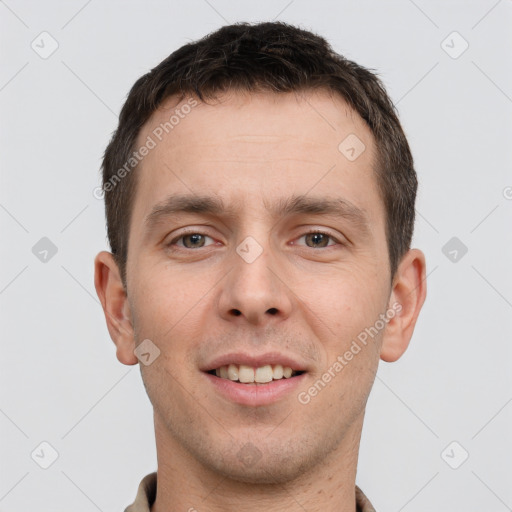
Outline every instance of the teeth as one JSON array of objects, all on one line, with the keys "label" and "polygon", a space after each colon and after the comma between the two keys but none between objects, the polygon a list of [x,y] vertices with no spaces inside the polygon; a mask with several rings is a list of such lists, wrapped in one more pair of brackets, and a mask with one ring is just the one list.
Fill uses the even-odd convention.
[{"label": "teeth", "polygon": [[278,364],[273,367],[273,378],[275,379],[279,379],[283,378],[283,366]]},{"label": "teeth", "polygon": [[227,368],[227,373],[228,379],[233,381],[238,380],[239,375],[238,372],[238,367],[233,364],[230,364]]},{"label": "teeth", "polygon": [[284,367],[280,364],[274,365],[265,365],[261,367],[255,368],[245,365],[241,365],[229,364],[216,369],[215,372],[216,376],[222,378],[243,383],[267,383],[273,380],[279,380],[283,378],[289,378],[296,373],[292,369],[291,367]]},{"label": "teeth", "polygon": [[273,380],[273,371],[271,366],[269,365],[265,365],[265,366],[257,368],[255,372],[254,373],[254,381],[260,383],[265,383],[269,382]]},{"label": "teeth", "polygon": [[248,366],[243,365],[239,365],[239,374],[238,378],[241,383],[249,383],[254,382],[255,378],[255,373],[253,368]]}]

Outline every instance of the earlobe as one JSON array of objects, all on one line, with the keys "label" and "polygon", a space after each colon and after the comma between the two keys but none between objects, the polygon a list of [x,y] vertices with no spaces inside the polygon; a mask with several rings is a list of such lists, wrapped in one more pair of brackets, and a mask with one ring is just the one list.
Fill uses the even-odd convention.
[{"label": "earlobe", "polygon": [[394,279],[388,307],[395,310],[395,314],[386,327],[384,332],[380,355],[381,360],[388,362],[393,362],[399,359],[408,347],[418,317],[426,296],[426,267],[424,254],[419,249],[411,249],[403,257],[398,268]]},{"label": "earlobe", "polygon": [[129,305],[125,290],[121,279],[119,269],[112,254],[106,251],[102,251],[95,257],[95,287],[104,312],[109,333],[117,348],[116,354],[119,361],[124,364],[129,365],[137,364],[138,360],[134,353],[135,343],[131,314]]}]

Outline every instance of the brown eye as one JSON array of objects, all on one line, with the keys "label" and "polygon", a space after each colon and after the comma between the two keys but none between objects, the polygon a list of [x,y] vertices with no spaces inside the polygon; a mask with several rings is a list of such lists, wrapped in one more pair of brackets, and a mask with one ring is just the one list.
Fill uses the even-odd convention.
[{"label": "brown eye", "polygon": [[188,248],[193,248],[200,247],[204,246],[204,236],[200,234],[190,234],[182,237],[183,239],[184,246]]},{"label": "brown eye", "polygon": [[[308,232],[298,239],[304,238],[306,246],[310,248],[326,248],[329,246],[338,245],[342,244],[329,233],[320,231]],[[334,243],[329,243],[331,241]],[[303,245],[302,243],[298,245]]]},{"label": "brown eye", "polygon": [[[326,233],[311,233],[306,235],[305,234],[306,240],[307,242],[306,242],[309,247],[327,247],[330,236],[325,234]],[[307,241],[311,242],[310,246]]]},{"label": "brown eye", "polygon": [[213,240],[209,236],[199,233],[186,233],[172,240],[168,245],[171,246],[176,245],[179,247],[187,249],[196,249],[201,248],[206,246],[205,243],[206,239]]}]

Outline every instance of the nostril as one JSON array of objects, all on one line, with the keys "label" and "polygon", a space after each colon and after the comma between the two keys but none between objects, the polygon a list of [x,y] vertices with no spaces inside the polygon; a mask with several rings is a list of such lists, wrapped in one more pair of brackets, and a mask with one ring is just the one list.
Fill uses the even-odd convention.
[{"label": "nostril", "polygon": [[273,315],[277,314],[277,309],[275,308],[270,308],[268,311],[269,313]]}]

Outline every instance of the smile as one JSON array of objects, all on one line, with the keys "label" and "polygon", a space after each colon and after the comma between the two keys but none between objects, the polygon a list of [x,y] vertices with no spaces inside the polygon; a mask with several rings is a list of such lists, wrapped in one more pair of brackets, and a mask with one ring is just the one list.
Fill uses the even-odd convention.
[{"label": "smile", "polygon": [[263,365],[255,368],[250,366],[241,364],[239,365],[231,363],[231,364],[222,366],[208,372],[209,374],[214,375],[222,379],[226,379],[234,382],[238,382],[246,384],[265,384],[275,380],[287,379],[303,373],[302,371],[297,371],[288,366],[284,366],[280,364],[273,365],[269,364]]}]

